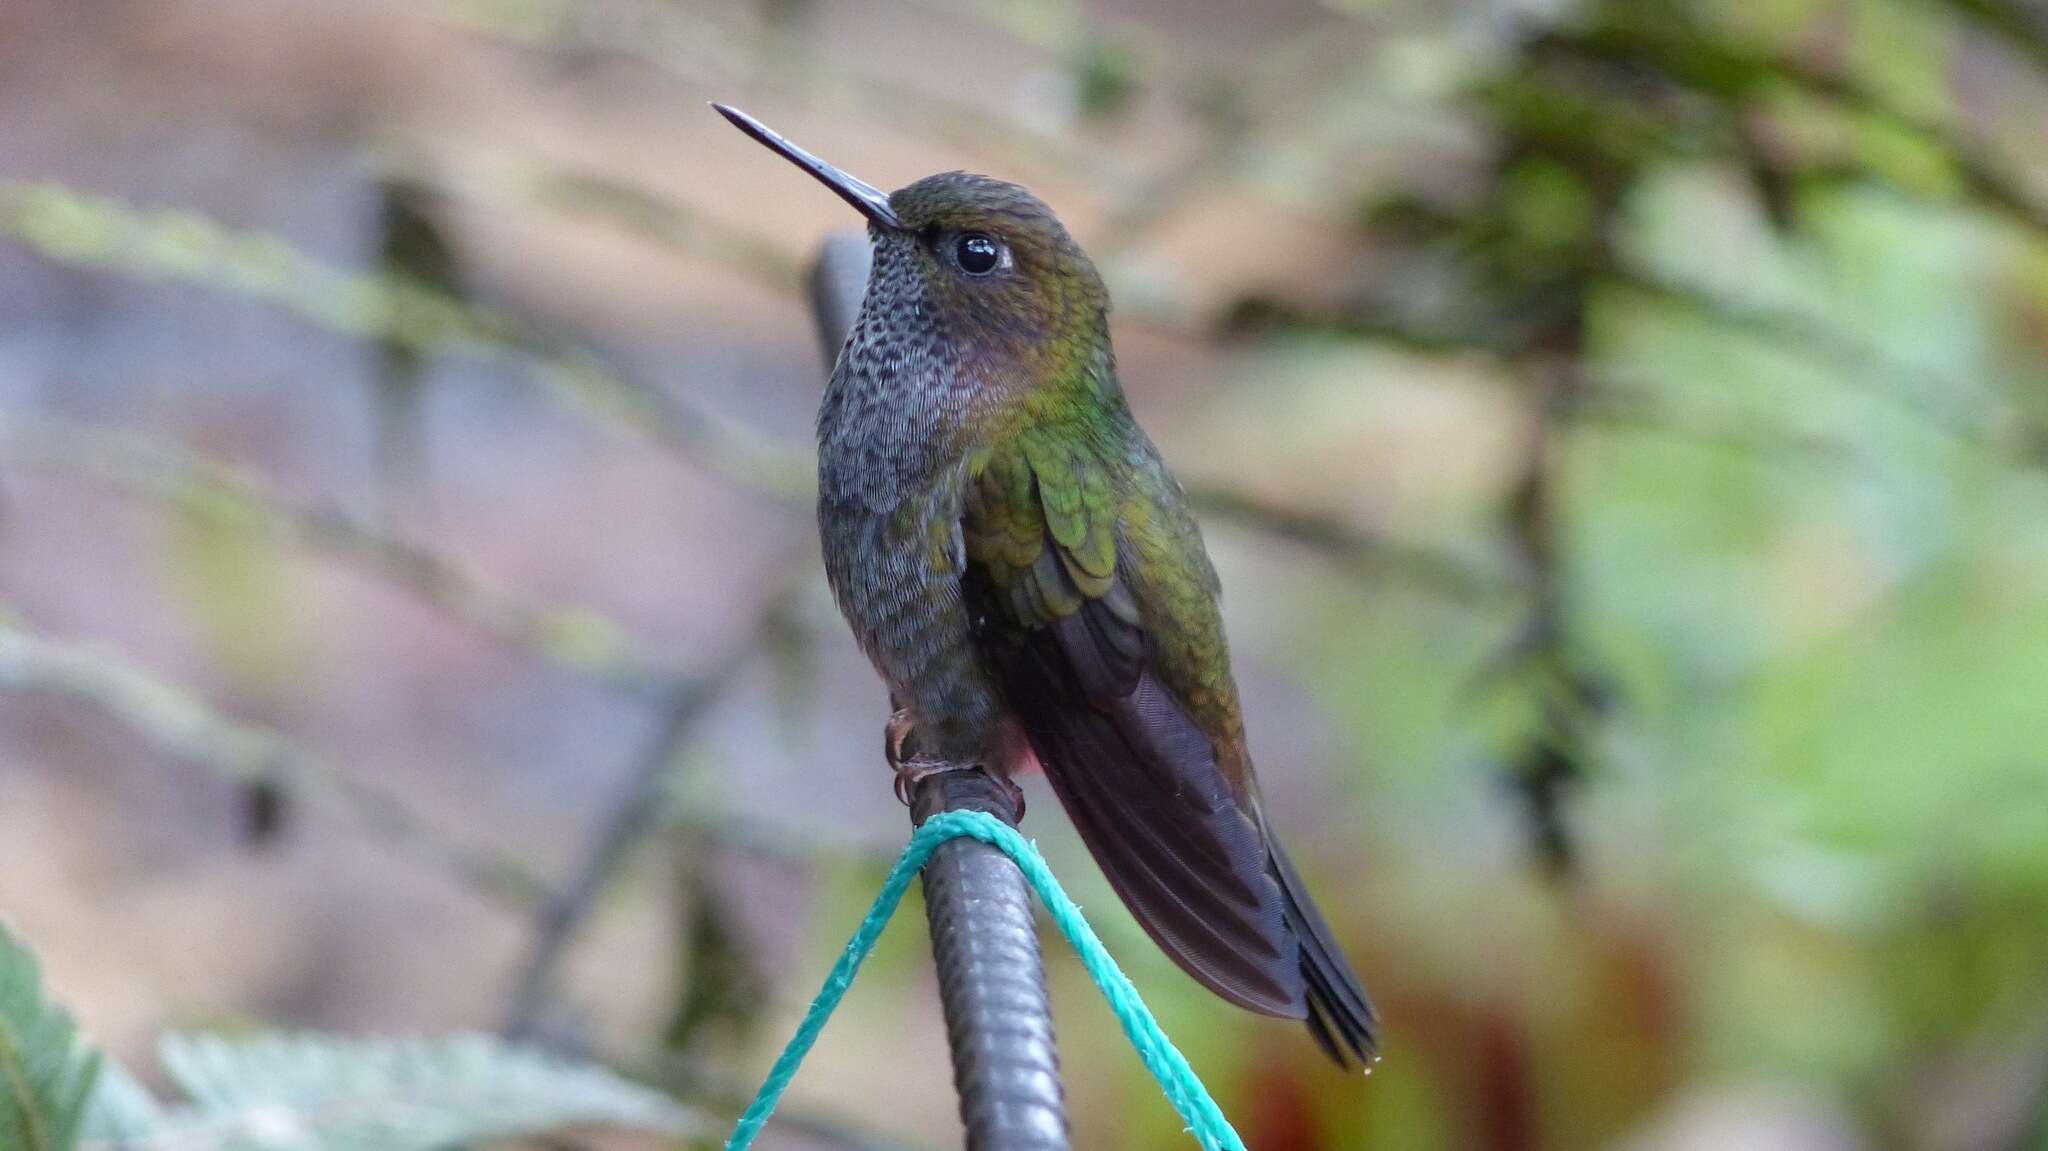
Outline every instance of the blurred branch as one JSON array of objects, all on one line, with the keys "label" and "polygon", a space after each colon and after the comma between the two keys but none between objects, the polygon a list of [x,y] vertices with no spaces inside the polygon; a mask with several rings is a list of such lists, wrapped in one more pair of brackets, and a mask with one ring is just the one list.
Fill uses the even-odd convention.
[{"label": "blurred branch", "polygon": [[[1777,306],[1733,299],[1708,287],[1672,280],[1643,269],[1613,268],[1599,276],[1595,285],[1681,308],[1803,360],[1827,362],[1838,381],[1914,417],[1955,440],[1985,451],[2002,450],[1994,422],[1934,401],[1934,395],[1964,393],[1972,389],[1928,366],[1907,363],[1817,316],[1809,316]],[[1271,301],[1247,301],[1232,323],[1249,328],[1284,328],[1339,332],[1421,355],[1469,355],[1490,350],[1475,333],[1424,329],[1403,319],[1371,311],[1322,313],[1287,309]],[[1275,512],[1265,522],[1277,534],[1287,535],[1283,516]],[[1438,567],[1444,557],[1425,552],[1408,558]],[[1228,502],[1232,497],[1210,492],[1210,498]],[[1875,386],[1888,380],[1894,387]]]},{"label": "blurred branch", "polygon": [[2048,74],[2048,12],[2037,6],[2011,0],[1937,0],[1948,8],[1964,13],[1977,25],[1992,33],[2003,43]]},{"label": "blurred branch", "polygon": [[1847,69],[1796,51],[1774,53],[1738,44],[1659,3],[1640,10],[1614,6],[1612,12],[1629,12],[1629,17],[1606,20],[1592,28],[1558,35],[1543,41],[1543,50],[1602,64],[1626,72],[1656,71],[1675,83],[1738,109],[1766,94],[1773,85],[1793,85],[1833,99],[1866,114],[1879,117],[1937,146],[1967,190],[1981,201],[2037,232],[2048,233],[2048,209],[2009,168],[2009,162],[1991,153],[1974,135],[1954,124],[1913,111]]},{"label": "blurred branch", "polygon": [[971,18],[996,29],[1027,46],[1054,57],[1069,52],[1079,40],[1092,34],[1110,34],[1127,43],[1146,68],[1173,68],[1178,61],[1175,46],[1152,26],[1130,20],[1114,20],[1071,0],[907,0],[911,5],[938,14]]},{"label": "blurred branch", "polygon": [[251,530],[271,532],[321,553],[361,566],[485,633],[563,667],[615,687],[642,692],[667,691],[684,676],[681,669],[656,662],[639,649],[625,627],[587,607],[541,606],[526,603],[448,554],[390,535],[334,506],[298,502],[249,473],[146,436],[48,419],[11,416],[0,419],[0,457],[28,466],[74,474],[155,501],[246,524]]},{"label": "blurred branch", "polygon": [[587,837],[569,881],[536,907],[531,942],[509,999],[501,1032],[514,1041],[544,1040],[558,970],[579,928],[633,848],[664,821],[663,798],[671,769],[699,718],[717,698],[743,663],[731,660],[713,681],[676,692],[654,721],[654,729],[616,793],[616,799]]},{"label": "blurred branch", "polygon": [[[1780,307],[1738,300],[1700,285],[1687,284],[1637,269],[1619,270],[1609,279],[1612,287],[1681,307],[1802,358],[1833,360],[1849,371],[1834,373],[1844,383],[1899,409],[1960,442],[1993,451],[1999,443],[1985,422],[1934,401],[1932,395],[1966,393],[1970,390],[1962,381],[1945,377],[1927,366],[1902,363],[1894,356],[1824,320]],[[1885,379],[1896,385],[1890,388],[1872,387],[1866,377]]]},{"label": "blurred branch", "polygon": [[[1279,43],[1264,48],[1227,74],[1228,89],[1211,96],[1220,105],[1200,122],[1201,132],[1195,145],[1178,158],[1155,168],[1123,190],[1089,241],[1098,263],[1110,264],[1146,240],[1173,213],[1220,182],[1225,184],[1256,147],[1271,146],[1276,130],[1329,122],[1323,107],[1328,93],[1354,74],[1361,56],[1371,57],[1361,44],[1333,46],[1333,29],[1320,21],[1310,21],[1306,27]],[[1315,67],[1319,57],[1342,61],[1336,69]]]},{"label": "blurred branch", "polygon": [[1516,591],[1515,580],[1506,573],[1480,565],[1448,551],[1420,547],[1357,528],[1340,519],[1291,509],[1235,487],[1195,482],[1186,485],[1189,500],[1200,510],[1240,523],[1262,533],[1308,546],[1362,577],[1392,576],[1448,600],[1474,606],[1492,603]]},{"label": "blurred branch", "polygon": [[702,717],[723,696],[747,664],[746,658],[788,610],[797,581],[791,577],[766,608],[735,654],[717,662],[721,670],[706,679],[679,684],[665,694],[651,732],[616,791],[614,802],[587,836],[571,879],[536,909],[532,943],[509,1001],[503,1031],[511,1039],[531,1039],[544,1027],[558,969],[578,929],[636,846],[670,819],[665,799],[672,767]]},{"label": "blurred branch", "polygon": [[898,852],[884,845],[847,838],[831,838],[809,829],[800,832],[784,823],[724,809],[674,812],[668,822],[680,835],[715,840],[720,849],[769,861],[806,867],[843,865],[885,869]]},{"label": "blurred branch", "polygon": [[[563,167],[538,167],[529,174],[525,195],[542,206],[589,216],[599,216],[666,250],[707,261],[740,273],[774,291],[789,292],[800,280],[802,262],[782,247],[714,221],[653,190],[639,187],[607,174]],[[486,200],[491,193],[478,182],[464,182],[462,192],[475,200]]]},{"label": "blurred branch", "polygon": [[1690,418],[1673,410],[1647,384],[1628,381],[1603,373],[1586,381],[1586,389],[1575,401],[1573,410],[1579,420],[1594,426],[1670,438],[1698,446],[1762,459],[1791,460],[1838,465],[1853,465],[1859,462],[1850,444],[1759,424],[1747,425]]},{"label": "blurred branch", "polygon": [[372,785],[333,771],[274,731],[225,718],[196,696],[108,654],[89,647],[35,636],[10,624],[0,624],[0,688],[70,699],[93,706],[124,723],[164,752],[203,766],[222,778],[242,784],[275,782],[296,795],[326,802],[348,814],[375,837],[411,853],[431,858],[482,896],[516,908],[532,907],[545,895],[545,884],[515,855],[465,847],[440,835],[393,797]]},{"label": "blurred branch", "polygon": [[2011,169],[2011,161],[1992,152],[1985,144],[1966,131],[1940,121],[1919,116],[1886,99],[1881,90],[1820,69],[1804,66],[1794,69],[1795,77],[1868,113],[1891,119],[1900,127],[1935,144],[1943,152],[1967,191],[1981,203],[1997,210],[2010,219],[2040,235],[2048,236],[2048,204],[2039,199]]},{"label": "blurred branch", "polygon": [[229,230],[203,214],[172,209],[144,209],[53,183],[0,180],[0,233],[12,235],[50,259],[68,265],[106,268],[140,279],[197,282],[261,299],[323,326],[358,337],[374,338],[421,352],[455,348],[475,354],[510,351],[516,344],[510,318],[472,307],[401,277],[346,271],[317,260],[275,234]]},{"label": "blurred branch", "polygon": [[[1740,298],[1712,284],[1678,278],[1654,268],[1609,241],[1572,274],[1588,293],[1604,290],[1627,293],[1685,310],[1802,359],[1834,361],[1840,381],[1919,418],[1957,440],[1990,450],[1999,447],[1991,423],[1937,402],[1936,396],[1966,395],[1973,390],[1967,382],[1928,365],[1907,361],[1825,317],[1776,303]],[[1271,302],[1251,301],[1241,307],[1237,323],[1248,326],[1283,324],[1343,331],[1423,354],[1509,353],[1495,333],[1472,322],[1427,327],[1375,305],[1328,314],[1291,311]],[[1415,199],[1397,199],[1382,207],[1390,228],[1405,238],[1450,246],[1471,243],[1470,235],[1498,223],[1485,215],[1467,216]]]},{"label": "blurred branch", "polygon": [[[557,56],[602,54],[632,60],[703,90],[757,83],[762,77],[761,61],[778,58],[785,46],[758,30],[733,19],[722,20],[654,0],[606,0],[601,4],[518,4],[443,0],[432,7],[441,20]],[[1051,169],[1065,178],[1095,184],[1114,181],[1103,152],[1013,118],[992,114],[970,102],[946,99],[925,88],[854,70],[820,52],[803,56],[799,92],[817,106],[842,110],[855,120],[883,124],[908,122],[957,146],[984,152],[997,146],[1026,163]]]},{"label": "blurred branch", "polygon": [[1578,841],[1571,827],[1569,802],[1598,764],[1592,728],[1612,702],[1606,678],[1584,655],[1577,622],[1560,477],[1577,408],[1587,383],[1582,373],[1584,317],[1557,330],[1561,354],[1529,356],[1522,367],[1538,409],[1529,426],[1521,474],[1506,507],[1506,535],[1531,588],[1527,618],[1520,633],[1486,671],[1522,680],[1535,699],[1536,722],[1506,754],[1509,781],[1521,797],[1536,857],[1551,877],[1568,881],[1578,877]]},{"label": "blurred branch", "polygon": [[106,268],[142,279],[169,279],[203,284],[259,299],[337,331],[427,353],[444,352],[525,369],[572,410],[674,452],[728,482],[796,504],[808,504],[812,483],[807,457],[733,423],[694,410],[650,388],[627,381],[582,349],[564,349],[503,313],[462,302],[403,277],[346,271],[316,260],[276,235],[228,230],[201,214],[172,210],[147,211],[57,185],[0,180],[0,234],[14,235],[48,258],[70,265]]}]

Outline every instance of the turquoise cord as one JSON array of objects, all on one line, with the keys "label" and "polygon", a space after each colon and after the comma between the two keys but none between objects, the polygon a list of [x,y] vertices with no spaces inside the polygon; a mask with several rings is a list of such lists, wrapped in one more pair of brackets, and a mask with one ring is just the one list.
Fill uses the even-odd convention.
[{"label": "turquoise cord", "polygon": [[998,848],[1017,864],[1103,994],[1144,1063],[1204,1151],[1245,1151],[1245,1146],[1191,1067],[1171,1042],[1032,843],[1013,828],[985,812],[955,811],[937,814],[918,829],[892,869],[874,903],[839,958],[806,1015],[727,1141],[727,1151],[745,1151],[752,1145],[895,912],[910,883],[939,845],[952,838],[969,837]]}]

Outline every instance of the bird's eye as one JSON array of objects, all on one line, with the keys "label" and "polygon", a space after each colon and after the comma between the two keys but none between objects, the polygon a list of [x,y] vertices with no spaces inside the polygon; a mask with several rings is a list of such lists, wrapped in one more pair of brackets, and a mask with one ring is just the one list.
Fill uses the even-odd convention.
[{"label": "bird's eye", "polygon": [[958,236],[953,245],[954,258],[961,270],[971,276],[986,276],[1005,263],[1006,252],[998,240],[988,234],[976,232],[969,232]]}]

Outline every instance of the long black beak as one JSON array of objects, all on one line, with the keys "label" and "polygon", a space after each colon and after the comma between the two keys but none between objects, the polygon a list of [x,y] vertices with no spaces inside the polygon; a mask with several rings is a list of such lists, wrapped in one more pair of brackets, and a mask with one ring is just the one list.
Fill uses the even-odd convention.
[{"label": "long black beak", "polygon": [[744,112],[724,104],[712,103],[715,109],[743,132],[804,170],[839,195],[873,223],[891,229],[899,229],[901,225],[891,207],[886,193],[805,151]]}]

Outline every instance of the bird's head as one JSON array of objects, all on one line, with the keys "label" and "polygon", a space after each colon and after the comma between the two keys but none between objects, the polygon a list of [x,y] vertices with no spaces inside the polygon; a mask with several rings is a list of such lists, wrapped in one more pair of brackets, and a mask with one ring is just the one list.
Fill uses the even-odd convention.
[{"label": "bird's head", "polygon": [[797,147],[746,114],[724,105],[713,105],[732,123],[833,190],[866,217],[875,255],[864,318],[914,326],[904,337],[945,340],[951,351],[993,366],[1028,367],[1034,376],[1079,365],[1106,350],[1108,295],[1098,272],[1049,207],[1022,186],[985,176],[953,171],[930,176],[888,194]]}]

